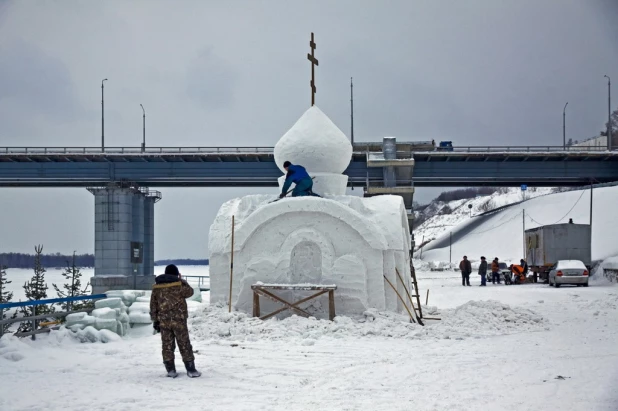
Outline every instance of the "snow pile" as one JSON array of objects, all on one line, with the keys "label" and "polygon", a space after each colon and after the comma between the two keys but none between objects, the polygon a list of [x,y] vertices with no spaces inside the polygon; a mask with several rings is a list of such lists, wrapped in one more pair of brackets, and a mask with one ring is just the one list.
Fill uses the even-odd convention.
[{"label": "snow pile", "polygon": [[105,293],[108,298],[120,298],[125,306],[129,307],[135,302],[136,302],[139,297],[144,297],[149,295],[150,291],[128,290],[110,290]]},{"label": "snow pile", "polygon": [[[576,303],[579,309],[583,311],[592,311],[593,316],[604,316],[609,315],[613,317],[618,316],[618,293],[610,293],[602,299],[586,300],[581,300],[577,299]],[[577,295],[573,295],[577,297]]]},{"label": "snow pile", "polygon": [[[442,313],[442,322],[434,328],[439,329],[440,337],[461,339],[471,337],[502,335],[530,331],[539,331],[547,328],[544,318],[530,310],[519,307],[513,307],[495,300],[487,301],[470,301],[454,309],[446,310]],[[427,329],[426,336],[433,337],[431,329]]]},{"label": "snow pile", "polygon": [[241,312],[228,313],[226,308],[221,306],[207,306],[203,310],[194,312],[189,321],[190,332],[193,339],[205,341],[241,341],[302,340],[303,345],[311,345],[320,338],[378,337],[385,338],[428,339],[461,339],[541,330],[546,328],[546,323],[542,317],[526,309],[514,308],[496,301],[471,301],[461,306],[438,314],[435,307],[423,307],[425,313],[432,316],[441,315],[442,321],[425,320],[428,324],[424,327],[410,322],[409,317],[391,312],[381,312],[374,310],[367,310],[362,317],[356,318],[337,316],[333,322],[329,321],[293,316],[281,320],[271,319],[264,321]]},{"label": "snow pile", "polygon": [[146,302],[135,302],[129,309],[129,319],[132,324],[148,324],[152,323],[150,316],[150,304],[149,300]]},{"label": "snow pile", "polygon": [[36,358],[41,356],[41,351],[42,347],[49,347],[64,348],[68,344],[78,344],[87,342],[94,343],[108,343],[122,340],[122,338],[116,333],[106,329],[98,330],[92,326],[88,326],[83,329],[72,331],[64,327],[57,330],[53,330],[48,334],[38,334],[35,342],[28,338],[22,338],[16,337],[11,334],[5,334],[0,340],[0,358],[8,361],[15,362],[20,361],[31,355]]},{"label": "snow pile", "polygon": [[95,302],[95,308],[89,316],[86,312],[70,314],[66,317],[65,327],[74,332],[78,338],[88,341],[96,341],[101,338],[98,333],[93,332],[105,330],[123,336],[127,333],[129,326],[129,316],[127,313],[127,308],[120,298],[107,298]]}]

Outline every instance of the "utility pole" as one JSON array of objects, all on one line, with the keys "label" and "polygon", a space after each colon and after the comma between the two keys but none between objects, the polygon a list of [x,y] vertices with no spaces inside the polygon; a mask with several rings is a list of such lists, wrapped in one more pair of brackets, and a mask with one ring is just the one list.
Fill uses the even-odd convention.
[{"label": "utility pole", "polygon": [[354,120],[353,113],[354,115],[353,108],[353,78],[351,77],[350,87],[351,95],[351,101],[350,99],[351,107],[351,143],[353,147],[354,141]]},{"label": "utility pole", "polygon": [[568,104],[568,102],[567,102],[564,107],[563,112],[563,149],[566,150],[566,123],[565,119],[566,115],[566,108]]},{"label": "utility pole", "polygon": [[612,132],[611,111],[611,79],[608,75],[603,76],[608,79],[608,121],[607,136],[608,140],[607,145],[608,150],[612,151]]},{"label": "utility pole", "polygon": [[525,226],[525,209],[523,209],[522,212],[522,224],[523,244],[523,259],[527,261],[527,252],[526,245]]},{"label": "utility pole", "polygon": [[450,232],[449,237],[449,263],[453,264],[452,263],[452,232]]},{"label": "utility pole", "polygon": [[590,228],[590,250],[592,250],[592,234],[593,204],[593,182],[591,179],[590,186],[590,216],[589,220]]},{"label": "utility pole", "polygon": [[141,107],[143,111],[143,140],[141,150],[143,152],[145,152],[146,137],[145,126],[145,119],[146,115],[145,114],[145,110],[142,104],[140,104]]},{"label": "utility pole", "polygon": [[108,80],[107,78],[102,80],[101,84],[102,94],[102,102],[101,100],[102,108],[102,126],[101,124],[102,132],[102,141],[101,145],[102,151],[103,153],[105,149],[104,132],[104,82]]}]

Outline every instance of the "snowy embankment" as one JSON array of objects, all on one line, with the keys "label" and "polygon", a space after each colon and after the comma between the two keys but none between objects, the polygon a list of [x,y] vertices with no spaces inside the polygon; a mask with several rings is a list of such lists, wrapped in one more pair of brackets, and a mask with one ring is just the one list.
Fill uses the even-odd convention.
[{"label": "snowy embankment", "polygon": [[531,188],[524,193],[518,188],[504,188],[490,195],[485,195],[470,199],[458,200],[446,202],[438,201],[434,201],[425,208],[421,213],[431,216],[414,230],[416,243],[419,246],[429,240],[433,240],[452,229],[458,225],[470,220],[471,216],[476,216],[484,213],[491,209],[494,209],[523,201],[525,199],[529,199],[552,194],[552,188]]},{"label": "snowy embankment", "polygon": [[[468,217],[451,228],[441,228],[442,234],[423,248],[422,259],[426,261],[449,261],[450,251],[454,262],[459,261],[463,255],[468,255],[471,260],[478,260],[482,254],[489,259],[497,256],[503,261],[519,261],[523,256],[523,228],[530,229],[543,225],[567,223],[571,217],[575,223],[588,224],[590,220],[590,190],[577,190],[540,196],[484,216]],[[618,219],[615,215],[616,204],[618,204],[618,187],[597,187],[593,191],[592,260],[601,260],[618,255],[618,242],[614,240],[618,234]],[[452,248],[449,252],[449,237],[452,233]],[[417,251],[416,256],[420,258],[421,252]]]}]

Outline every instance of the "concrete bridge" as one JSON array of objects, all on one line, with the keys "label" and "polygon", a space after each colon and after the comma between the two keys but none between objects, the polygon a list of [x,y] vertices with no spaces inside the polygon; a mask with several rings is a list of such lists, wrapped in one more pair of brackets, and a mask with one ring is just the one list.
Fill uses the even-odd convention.
[{"label": "concrete bridge", "polygon": [[[86,187],[95,197],[95,276],[92,281],[94,292],[117,288],[145,288],[151,285],[154,263],[154,204],[161,199],[160,193],[149,189],[156,187],[276,187],[281,173],[274,163],[273,147],[152,147],[148,148],[110,147],[105,149],[88,147],[0,147],[0,187]],[[587,147],[521,146],[490,147],[484,146],[456,147],[449,151],[436,150],[433,146],[416,142],[398,142],[393,138],[387,138],[380,142],[355,143],[352,160],[345,173],[349,178],[349,186],[363,188],[365,195],[394,194],[403,196],[412,228],[412,201],[415,187],[458,186],[574,186],[618,181],[618,153]]]}]

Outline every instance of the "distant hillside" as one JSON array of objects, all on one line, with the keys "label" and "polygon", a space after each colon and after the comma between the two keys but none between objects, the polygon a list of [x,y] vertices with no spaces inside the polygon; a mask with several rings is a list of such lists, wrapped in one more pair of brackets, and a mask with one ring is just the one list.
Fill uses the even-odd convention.
[{"label": "distant hillside", "polygon": [[[34,268],[34,255],[23,253],[0,253],[0,265],[5,266],[8,268]],[[55,254],[46,254],[42,255],[41,262],[44,268],[48,268],[65,267],[71,263],[73,256],[57,253]],[[79,267],[94,267],[94,255],[90,254],[82,254],[80,255],[76,255],[76,265]]]},{"label": "distant hillside", "polygon": [[[493,213],[478,216],[470,218],[465,203],[460,205],[452,214],[435,216],[431,221],[432,227],[427,226],[416,232],[415,237],[420,244],[419,232],[423,235],[434,239],[423,247],[422,259],[428,261],[449,261],[450,251],[454,262],[459,261],[464,254],[474,261],[483,255],[489,258],[498,257],[504,261],[517,261],[523,257],[523,228],[529,229],[544,225],[568,222],[571,217],[575,223],[588,224],[590,217],[590,189],[583,189],[552,193],[550,189],[537,190],[536,194],[551,192],[547,195],[539,196]],[[592,260],[601,260],[618,255],[618,218],[616,218],[616,204],[618,204],[618,186],[600,186],[594,188],[593,208],[592,245]],[[514,189],[505,194],[495,194],[490,197],[496,206],[519,201],[518,194]],[[474,210],[490,198],[469,200]],[[420,259],[421,252],[417,249],[415,256]],[[453,247],[449,252],[449,242]]]},{"label": "distant hillside", "polygon": [[[438,237],[452,230],[457,226],[475,216],[497,209],[506,205],[517,203],[525,199],[520,188],[481,188],[479,189],[462,189],[443,193],[427,205],[415,208],[415,225],[414,232],[417,249],[423,248],[427,251],[429,243]],[[528,199],[549,194],[557,190],[550,188],[530,188],[525,193],[525,198]]]}]

